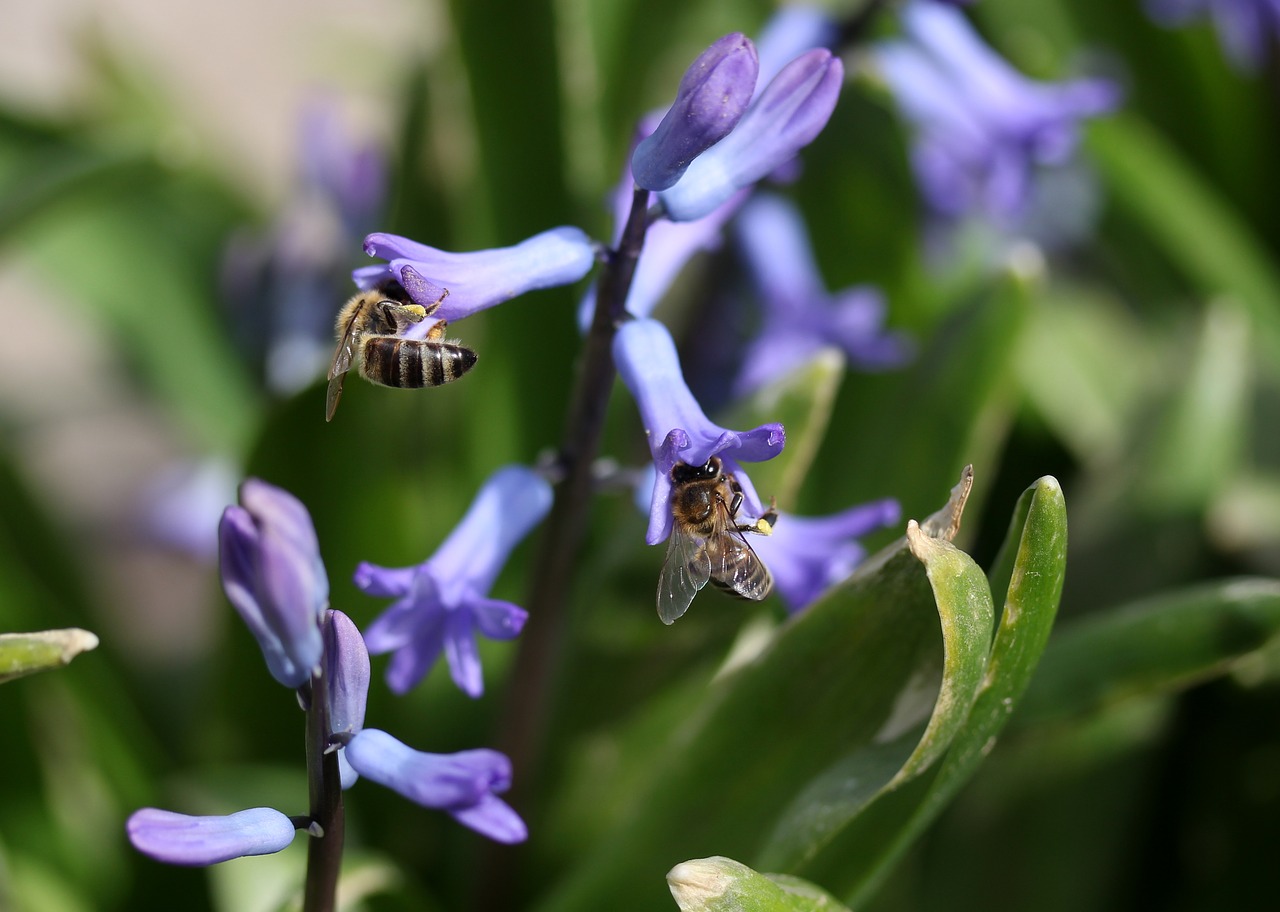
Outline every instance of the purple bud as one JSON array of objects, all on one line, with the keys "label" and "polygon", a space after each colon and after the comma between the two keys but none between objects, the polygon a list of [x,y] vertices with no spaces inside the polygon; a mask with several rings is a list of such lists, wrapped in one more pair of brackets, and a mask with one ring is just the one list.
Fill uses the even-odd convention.
[{"label": "purple bud", "polygon": [[351,740],[346,749],[348,760],[360,775],[380,784],[425,807],[446,810],[462,823],[497,841],[508,843],[520,842],[527,838],[527,831],[518,814],[493,794],[508,790],[511,782],[511,763],[505,755],[491,750],[472,750],[446,755],[415,751],[379,729],[364,729]]},{"label": "purple bud", "polygon": [[744,432],[727,431],[709,420],[684,382],[674,342],[663,324],[649,319],[624,322],[615,336],[613,351],[619,374],[637,402],[656,469],[646,542],[654,545],[666,539],[671,531],[670,472],[677,462],[702,466],[713,454],[723,458],[725,471],[735,476],[744,489],[747,514],[758,516],[763,512],[759,499],[737,460],[765,461],[779,454],[785,445],[785,433],[781,424],[769,424]]},{"label": "purple bud", "polygon": [[[458,320],[532,290],[570,284],[584,277],[595,263],[596,245],[577,227],[565,226],[545,231],[511,247],[463,253],[449,253],[393,234],[373,233],[365,239],[365,253],[388,260],[387,264],[357,268],[352,275],[360,289],[369,289],[390,278],[400,282],[418,304],[431,308],[447,288],[449,294],[434,315],[435,319]],[[413,327],[419,333],[426,333],[430,320]]]},{"label": "purple bud", "polygon": [[827,49],[814,49],[803,54],[784,67],[746,112],[736,128],[725,139],[696,159],[678,183],[658,196],[668,217],[677,221],[695,220],[713,211],[740,190],[760,180],[791,159],[822,131],[835,107],[843,79],[843,65]]},{"label": "purple bud", "polygon": [[283,685],[297,687],[307,680],[320,661],[324,646],[318,623],[328,601],[328,583],[312,521],[303,504],[286,491],[251,477],[240,486],[240,505],[226,507],[219,529],[221,578],[226,595],[258,641],[271,674]]},{"label": "purple bud", "polygon": [[276,853],[291,844],[295,833],[294,823],[284,814],[272,808],[259,807],[224,816],[191,816],[154,808],[143,808],[133,813],[125,824],[129,839],[137,850],[161,862],[186,866],[208,866],[238,857]]},{"label": "purple bud", "polygon": [[[355,734],[363,728],[371,670],[369,655],[362,637],[354,623],[343,612],[332,610],[327,613],[325,628],[325,653],[324,672],[327,688],[330,733],[337,735]],[[346,759],[344,747],[339,747],[339,759],[342,788],[350,788],[359,777]]]},{"label": "purple bud", "polygon": [[654,191],[665,190],[677,182],[693,160],[722,139],[737,125],[753,95],[758,71],[756,52],[753,43],[740,33],[732,33],[717,40],[693,62],[682,79],[674,102],[655,131],[638,145],[632,157],[632,168],[637,186]]}]

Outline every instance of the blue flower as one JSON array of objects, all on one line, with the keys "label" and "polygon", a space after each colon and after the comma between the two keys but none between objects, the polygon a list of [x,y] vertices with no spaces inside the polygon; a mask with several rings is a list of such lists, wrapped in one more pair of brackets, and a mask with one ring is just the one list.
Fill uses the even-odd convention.
[{"label": "blue flower", "polygon": [[825,517],[802,517],[780,512],[771,535],[752,537],[754,550],[772,573],[776,590],[793,613],[804,609],[830,587],[846,578],[866,555],[856,538],[896,523],[901,515],[897,500],[886,499],[858,506]]},{"label": "blue flower", "polygon": [[858,286],[833,294],[828,293],[816,264],[802,216],[793,204],[778,196],[756,195],[746,204],[735,223],[738,239],[759,292],[763,310],[761,333],[747,348],[734,391],[741,396],[809,362],[823,346],[839,347],[854,365],[868,369],[879,369],[900,364],[910,355],[910,342],[901,335],[884,331],[885,305],[881,292],[869,286]]},{"label": "blue flower", "polygon": [[674,186],[657,195],[666,215],[677,222],[698,219],[712,212],[742,189],[754,184],[790,160],[822,131],[834,109],[843,79],[843,64],[826,49],[812,49],[786,65],[754,101],[730,135],[697,158]]},{"label": "blue flower", "polygon": [[1280,37],[1280,5],[1274,0],[1145,0],[1145,6],[1150,17],[1164,26],[1181,26],[1197,17],[1210,16],[1214,21],[1224,53],[1240,69],[1251,72],[1258,70],[1265,60],[1268,47]]},{"label": "blue flower", "polygon": [[1027,208],[1037,168],[1063,165],[1071,158],[1078,143],[1080,120],[1112,110],[1120,99],[1116,85],[1103,79],[1085,79],[1056,84],[1038,83],[1021,75],[981,41],[960,11],[946,5],[913,0],[901,12],[905,38],[882,43],[876,51],[876,62],[906,119],[915,127],[911,164],[925,201],[937,214],[952,218],[978,212],[1000,223],[1010,222]]},{"label": "blue flower", "polygon": [[262,807],[245,810],[225,816],[191,816],[154,808],[143,808],[133,813],[125,824],[128,837],[137,850],[161,862],[186,866],[207,866],[239,857],[276,853],[290,845],[296,832],[295,825],[285,814],[271,808]]},{"label": "blue flower", "polygon": [[433,754],[413,750],[379,729],[364,729],[351,738],[346,747],[347,759],[361,775],[380,784],[425,807],[445,810],[461,823],[499,842],[514,843],[527,839],[527,829],[515,811],[494,794],[506,791],[511,783],[511,764],[506,756],[496,751],[481,749],[448,754]]},{"label": "blue flower", "polygon": [[[431,308],[447,289],[448,295],[434,315],[437,320],[458,320],[532,290],[570,284],[584,277],[595,263],[597,248],[587,235],[576,227],[565,226],[545,231],[511,247],[463,253],[450,253],[394,235],[379,233],[369,234],[365,241],[365,253],[388,260],[386,264],[357,268],[352,275],[360,289],[369,289],[389,279],[398,280],[416,303]],[[418,334],[425,333],[431,320],[414,327]]]},{"label": "blue flower", "polygon": [[[342,612],[332,610],[327,613],[324,633],[325,641],[324,679],[327,685],[326,692],[330,734],[336,736],[352,735],[363,728],[371,670],[368,651],[356,625]],[[346,757],[345,750],[339,745],[339,763],[342,788],[350,788],[358,778],[358,774],[351,766]]]},{"label": "blue flower", "polygon": [[518,635],[528,614],[512,603],[486,597],[511,551],[549,511],[553,495],[549,483],[532,469],[513,465],[495,473],[483,486],[464,518],[431,558],[418,566],[390,569],[363,562],[355,572],[355,585],[368,595],[398,599],[365,630],[365,640],[372,654],[395,653],[386,673],[391,690],[402,694],[421,681],[443,650],[455,683],[468,695],[478,698],[483,692],[482,671],[475,644],[476,630],[492,639],[510,639]]},{"label": "blue flower", "polygon": [[673,339],[663,324],[650,319],[624,322],[614,338],[613,355],[621,378],[636,400],[656,469],[646,541],[652,545],[667,539],[672,527],[670,471],[679,462],[697,466],[705,464],[714,454],[722,458],[725,472],[734,475],[743,488],[746,513],[757,517],[765,511],[739,460],[762,462],[780,454],[786,442],[782,424],[767,424],[745,432],[732,432],[710,422],[684,382]]},{"label": "blue flower", "polygon": [[716,41],[694,61],[681,80],[676,99],[655,130],[636,147],[631,160],[636,185],[647,190],[665,190],[677,182],[693,160],[728,134],[739,122],[754,92],[758,68],[755,46],[743,34],[732,33]]},{"label": "blue flower", "polygon": [[225,509],[219,528],[221,578],[226,595],[257,640],[272,676],[284,685],[295,688],[303,684],[320,661],[324,649],[319,623],[329,597],[329,587],[312,521],[304,505],[289,493],[252,477],[241,484],[239,503]]},{"label": "blue flower", "polygon": [[760,63],[759,85],[763,86],[773,79],[785,65],[807,51],[816,48],[834,48],[839,36],[837,25],[827,12],[818,7],[796,3],[781,7],[768,21],[762,30],[756,44]]}]

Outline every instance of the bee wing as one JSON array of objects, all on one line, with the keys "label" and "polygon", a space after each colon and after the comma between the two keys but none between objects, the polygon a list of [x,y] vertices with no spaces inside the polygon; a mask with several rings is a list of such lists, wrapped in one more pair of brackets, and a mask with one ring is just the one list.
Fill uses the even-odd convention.
[{"label": "bee wing", "polygon": [[327,376],[329,381],[326,398],[326,421],[331,421],[341,397],[345,376],[352,366],[356,339],[354,331],[355,320],[354,315],[348,323],[338,344]]},{"label": "bee wing", "polygon": [[346,375],[343,371],[330,378],[327,389],[326,402],[326,422],[331,421],[335,413],[342,394],[344,381]]},{"label": "bee wing", "polygon": [[718,585],[745,599],[760,601],[770,594],[773,584],[771,574],[755,553],[737,526],[728,529],[710,541],[706,550],[711,566],[711,576]]},{"label": "bee wing", "polygon": [[669,625],[685,613],[697,592],[705,586],[711,577],[712,569],[711,560],[701,540],[673,528],[659,580],[657,594],[657,609],[663,623]]}]

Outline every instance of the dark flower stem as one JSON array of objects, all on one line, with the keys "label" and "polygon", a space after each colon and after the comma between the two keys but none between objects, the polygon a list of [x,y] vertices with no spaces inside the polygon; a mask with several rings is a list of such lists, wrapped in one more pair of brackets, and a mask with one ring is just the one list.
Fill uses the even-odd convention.
[{"label": "dark flower stem", "polygon": [[306,731],[306,750],[309,790],[310,816],[323,830],[321,835],[312,837],[309,842],[304,905],[304,912],[333,912],[336,908],[336,891],[342,857],[344,837],[344,813],[337,751],[326,753],[329,739],[329,726],[327,702],[323,697],[327,685],[317,673],[304,689],[304,702],[308,704]]},{"label": "dark flower stem", "polygon": [[[587,529],[593,486],[592,467],[599,453],[607,407],[616,371],[612,356],[612,341],[619,323],[626,318],[625,304],[650,220],[647,210],[650,192],[634,188],[630,213],[617,247],[606,251],[598,285],[594,314],[585,342],[559,455],[559,466],[564,473],[540,542],[527,606],[530,617],[521,635],[512,677],[508,684],[499,744],[512,760],[515,776],[509,798],[513,806],[527,815],[538,776],[553,687],[565,633],[570,589],[575,563]],[[480,909],[511,909],[503,892],[513,886],[515,878],[484,877]],[[486,870],[500,870],[496,864]]]}]

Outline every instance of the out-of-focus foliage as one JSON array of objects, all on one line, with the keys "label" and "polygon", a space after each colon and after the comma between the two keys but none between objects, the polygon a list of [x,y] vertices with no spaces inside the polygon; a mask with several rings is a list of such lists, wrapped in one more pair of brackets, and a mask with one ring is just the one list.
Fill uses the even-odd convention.
[{"label": "out-of-focus foliage", "polygon": [[[901,528],[869,542],[885,555],[796,619],[705,592],[673,628],[658,623],[652,602],[662,551],[643,546],[644,522],[627,493],[597,497],[580,561],[538,769],[515,769],[530,843],[494,851],[450,820],[368,787],[348,796],[348,887],[367,908],[464,909],[502,879],[509,909],[672,908],[663,874],[684,860],[725,854],[757,870],[802,876],[856,909],[1250,908],[1280,892],[1280,644],[1280,214],[1271,191],[1280,150],[1275,68],[1252,77],[1231,69],[1208,25],[1172,31],[1152,25],[1136,0],[978,0],[966,12],[1019,69],[1047,79],[1090,65],[1125,83],[1123,112],[1089,126],[1084,149],[1100,199],[1095,229],[1068,248],[1006,246],[970,229],[941,261],[927,242],[900,122],[878,88],[852,80],[789,194],[801,205],[829,288],[874,282],[886,293],[890,325],[913,334],[917,356],[903,369],[863,376],[819,358],[797,384],[745,404],[751,419],[787,421],[788,452],[752,478],[791,509],[814,514],[893,495],[907,518],[926,518],[967,463],[976,481],[956,544],[895,545]],[[337,607],[365,627],[383,606],[348,584],[357,561],[408,567],[434,552],[491,471],[558,446],[580,343],[575,314],[582,287],[536,292],[453,327],[482,358],[464,381],[416,394],[378,389],[352,377],[334,423],[322,421],[323,382],[283,400],[262,389],[219,300],[219,271],[227,238],[274,215],[207,162],[164,153],[165,128],[193,115],[179,99],[143,91],[108,59],[96,58],[93,109],[54,117],[0,104],[0,257],[37,282],[8,331],[52,373],[82,370],[59,355],[60,331],[70,323],[93,329],[123,368],[123,390],[193,456],[219,456],[297,495],[313,514]],[[0,789],[0,909],[73,910],[278,909],[300,882],[305,849],[198,870],[163,868],[127,847],[122,821],[143,804],[214,814],[262,804],[304,810],[302,715],[272,680],[205,569],[178,587],[152,562],[119,563],[120,527],[83,519],[41,463],[29,411],[0,413],[0,632],[84,626],[103,641],[67,668],[0,687],[0,715],[9,721]],[[576,223],[601,240],[612,231],[602,202],[623,166],[636,117],[670,97],[685,65],[722,33],[757,32],[771,10],[762,2],[456,3],[438,11],[443,30],[382,94],[397,124],[387,230],[450,250],[509,245],[551,226]],[[442,667],[403,699],[388,694],[376,659],[368,717],[427,751],[495,744],[513,643],[484,643],[486,697],[459,695]],[[692,263],[659,314],[673,326],[691,376],[713,357],[742,269],[729,246]],[[166,662],[129,635],[138,606],[117,600],[119,574],[153,571],[168,614],[203,630],[198,649]],[[647,459],[632,405],[621,392],[612,400],[603,452],[630,466]],[[521,546],[492,595],[521,602],[534,547]],[[1072,522],[1062,583],[1066,503]]]}]

